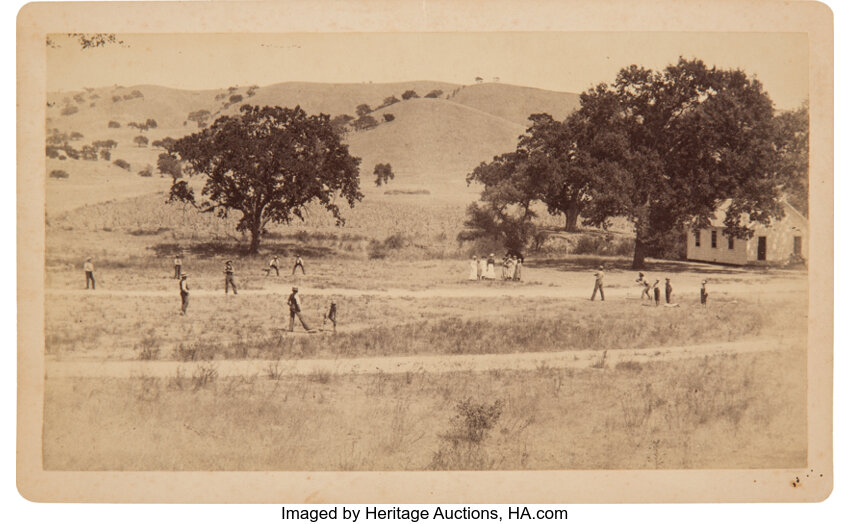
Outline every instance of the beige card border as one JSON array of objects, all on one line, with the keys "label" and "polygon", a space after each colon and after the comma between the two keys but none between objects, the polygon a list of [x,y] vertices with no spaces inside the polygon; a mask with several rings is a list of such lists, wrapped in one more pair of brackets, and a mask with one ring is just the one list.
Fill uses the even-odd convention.
[{"label": "beige card border", "polygon": [[[833,487],[832,425],[833,336],[833,22],[830,8],[815,2],[742,1],[546,1],[534,3],[515,1],[375,1],[323,2],[78,3],[39,3],[24,5],[17,19],[18,185],[18,382],[17,487],[23,496],[32,501],[77,502],[233,502],[250,503],[313,502],[573,503],[816,501],[826,499]],[[808,467],[803,470],[546,471],[542,472],[344,472],[59,472],[42,470],[41,449],[44,372],[44,138],[46,69],[45,35],[49,33],[84,32],[141,33],[252,32],[611,31],[643,31],[808,32],[810,45],[811,193],[808,390],[808,432]],[[804,480],[794,488],[791,482],[796,476]]]}]

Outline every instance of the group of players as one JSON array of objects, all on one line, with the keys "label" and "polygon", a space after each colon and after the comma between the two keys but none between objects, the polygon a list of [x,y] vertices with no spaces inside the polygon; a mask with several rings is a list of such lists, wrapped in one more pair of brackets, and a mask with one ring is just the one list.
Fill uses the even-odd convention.
[{"label": "group of players", "polygon": [[[634,281],[642,288],[641,297],[642,302],[645,299],[657,306],[661,305],[661,297],[660,280],[656,279],[652,284],[643,272],[638,272],[638,278]],[[603,302],[604,300],[604,266],[600,265],[594,274],[595,280],[594,288],[590,300],[594,301],[598,291]],[[674,307],[679,307],[672,300],[673,289],[670,278],[665,278],[664,292],[665,294],[665,306]],[[707,280],[702,280],[699,293],[700,303],[703,306],[707,306],[708,293],[707,290]]]}]

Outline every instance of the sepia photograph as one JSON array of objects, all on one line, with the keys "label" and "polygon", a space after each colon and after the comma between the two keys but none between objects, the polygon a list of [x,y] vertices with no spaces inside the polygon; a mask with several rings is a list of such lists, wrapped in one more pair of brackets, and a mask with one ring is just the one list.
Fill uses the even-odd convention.
[{"label": "sepia photograph", "polygon": [[46,31],[38,35],[44,58],[41,108],[31,116],[40,171],[17,174],[38,180],[42,196],[18,194],[18,207],[43,201],[43,223],[32,230],[40,243],[40,345],[20,349],[39,362],[37,451],[43,473],[111,472],[417,472],[440,473],[498,472],[743,471],[750,486],[759,482],[758,470],[791,471],[775,481],[789,497],[825,497],[832,459],[812,460],[812,351],[831,357],[832,345],[812,345],[812,321],[832,329],[831,299],[813,320],[813,266],[825,263],[832,288],[832,257],[819,257],[812,235],[832,235],[831,210],[826,225],[809,188],[832,182],[832,169],[811,173],[812,36],[802,31],[507,30],[479,31],[131,31]]}]

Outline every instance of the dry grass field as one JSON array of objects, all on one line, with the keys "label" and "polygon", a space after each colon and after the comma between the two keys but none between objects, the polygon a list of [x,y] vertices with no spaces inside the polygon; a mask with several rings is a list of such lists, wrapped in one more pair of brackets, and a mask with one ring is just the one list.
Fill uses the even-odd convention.
[{"label": "dry grass field", "polygon": [[[129,172],[106,161],[48,159],[46,168],[68,170],[69,179],[47,179],[45,360],[56,374],[45,377],[44,467],[53,470],[308,470],[776,468],[802,466],[806,461],[805,365],[808,286],[805,272],[648,260],[647,278],[672,278],[676,308],[643,304],[630,266],[631,226],[619,220],[607,231],[561,232],[562,220],[538,209],[538,222],[551,236],[526,255],[522,282],[469,282],[469,256],[504,252],[494,241],[458,244],[465,208],[480,188],[466,187],[463,176],[480,162],[513,148],[530,112],[570,110],[576,96],[500,85],[460,86],[426,83],[329,85],[283,84],[259,89],[250,97],[246,88],[192,92],[145,86],[87,91],[77,113],[61,116],[58,103],[48,111],[48,127],[85,135],[81,143],[114,138],[119,143],[111,155],[131,163]],[[352,112],[358,103],[376,104],[408,88],[444,90],[441,98],[404,101],[376,111],[376,118],[390,112],[396,119],[345,137],[355,155],[364,158],[360,180],[366,197],[352,209],[343,209],[345,227],[337,227],[329,214],[311,206],[304,222],[269,227],[258,255],[245,255],[247,239],[235,232],[235,216],[225,220],[166,202],[169,178],[138,176],[137,170],[156,161],[160,148],[134,146],[128,122],[156,117],[160,126],[145,133],[151,141],[194,131],[185,114],[201,108],[229,115],[239,108],[226,102],[235,92],[253,103],[288,105],[298,99],[309,111]],[[339,304],[339,332],[288,333],[287,296],[292,285],[300,286],[305,319],[318,328],[331,300]],[[192,288],[188,315],[179,316],[180,299],[171,260],[179,251]],[[370,175],[373,163],[391,161],[397,176],[388,187],[375,188]],[[606,302],[588,301],[597,265],[606,267]],[[233,259],[240,295],[224,295],[223,265]],[[336,372],[324,364],[349,362],[376,358],[373,368]],[[81,264],[91,255],[98,289],[87,292]],[[428,358],[445,366],[387,368],[401,359],[409,364]],[[281,276],[264,275],[271,254],[281,256]],[[102,364],[133,366],[132,377],[110,374]],[[244,362],[264,365],[263,372],[226,373]],[[697,304],[702,279],[709,279],[709,307]],[[290,274],[295,254],[303,256],[307,274]],[[283,371],[298,361],[317,368],[306,374]],[[489,359],[495,363],[458,371],[454,364]],[[95,375],[74,376],[74,366],[87,366]],[[145,96],[124,98],[138,88]],[[115,118],[121,128],[106,127]]]}]

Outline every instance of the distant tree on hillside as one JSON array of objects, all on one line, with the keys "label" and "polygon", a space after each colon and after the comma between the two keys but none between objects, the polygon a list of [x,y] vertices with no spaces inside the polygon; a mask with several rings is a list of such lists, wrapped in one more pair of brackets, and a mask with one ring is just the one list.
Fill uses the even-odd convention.
[{"label": "distant tree on hillside", "polygon": [[122,97],[119,95],[113,95],[112,97],[112,101],[113,103],[117,103],[122,101]]},{"label": "distant tree on hillside", "polygon": [[168,151],[188,164],[187,174],[203,174],[207,178],[202,193],[206,199],[197,201],[194,192],[185,181],[173,181],[169,201],[187,202],[203,212],[215,212],[223,218],[233,211],[241,214],[237,229],[251,235],[250,253],[256,253],[268,223],[288,223],[295,217],[303,219],[305,206],[312,202],[318,202],[335,216],[338,224],[344,224],[336,198],[342,197],[351,207],[364,196],[359,190],[359,159],[351,156],[333,128],[327,115],[308,115],[300,108],[263,107],[243,105],[238,116],[222,116],[208,128],[177,140]]},{"label": "distant tree on hillside", "polygon": [[412,98],[417,98],[419,97],[415,91],[413,90],[406,90],[402,95],[402,99],[404,100],[408,100]]},{"label": "distant tree on hillside", "polygon": [[242,101],[243,100],[243,96],[238,94],[235,94],[230,96],[228,100],[232,104],[234,104]]},{"label": "distant tree on hillside", "polygon": [[358,117],[362,117],[370,113],[372,110],[368,104],[361,104],[356,107],[356,113]]},{"label": "distant tree on hillside", "polygon": [[142,147],[147,145],[148,141],[147,137],[140,135],[135,137],[134,137],[133,141],[137,144],[138,147]]},{"label": "distant tree on hillside", "polygon": [[78,93],[73,96],[74,101],[75,101],[80,104],[86,103],[85,102],[85,98],[83,94],[82,93]]},{"label": "distant tree on hillside", "polygon": [[61,179],[65,179],[69,178],[69,174],[66,171],[62,170],[53,170],[49,173],[49,177],[52,178]]},{"label": "distant tree on hillside", "polygon": [[138,175],[142,177],[152,177],[153,173],[152,166],[148,165],[147,166],[138,172]]},{"label": "distant tree on hillside", "polygon": [[387,183],[394,178],[394,174],[392,171],[391,165],[388,163],[384,164],[380,163],[375,165],[373,172],[375,176],[375,182],[376,186],[380,186]]},{"label": "distant tree on hillside", "polygon": [[128,171],[131,169],[131,165],[125,160],[121,159],[117,159],[112,163],[115,165],[120,168]]},{"label": "distant tree on hillside", "polygon": [[439,98],[443,93],[443,91],[439,89],[434,89],[425,95],[425,98]]},{"label": "distant tree on hillside", "polygon": [[95,147],[101,149],[110,149],[114,148],[119,144],[115,140],[110,139],[106,140],[101,140],[93,141],[92,144]]},{"label": "distant tree on hillside", "polygon": [[400,100],[393,95],[393,96],[386,97],[383,101],[381,107],[386,107],[394,104],[399,102]]},{"label": "distant tree on hillside", "polygon": [[208,119],[212,116],[208,110],[199,110],[188,113],[187,120],[196,122],[199,129],[206,126]]},{"label": "distant tree on hillside", "polygon": [[347,124],[355,119],[350,115],[342,114],[336,116],[331,119],[330,123],[336,133],[341,136],[348,132]]},{"label": "distant tree on hillside", "polygon": [[161,153],[158,157],[157,164],[157,168],[160,172],[160,173],[169,175],[174,179],[182,178],[183,175],[180,163],[176,156],[165,152],[167,153]]},{"label": "distant tree on hillside", "polygon": [[83,145],[80,151],[81,157],[83,160],[96,161],[98,157],[98,151],[95,147],[88,145]]},{"label": "distant tree on hillside", "polygon": [[81,133],[76,131],[72,131],[69,138],[72,141],[78,141],[84,138],[84,135]]},{"label": "distant tree on hillside", "polygon": [[365,130],[373,128],[378,126],[378,123],[376,119],[370,115],[365,115],[351,122],[352,127],[356,130]]},{"label": "distant tree on hillside", "polygon": [[119,122],[110,120],[108,123],[108,128],[120,128],[121,126],[121,124]]},{"label": "distant tree on hillside", "polygon": [[63,108],[60,112],[61,116],[68,116],[74,114],[78,112],[78,106],[69,105],[64,107]]},{"label": "distant tree on hillside", "polygon": [[388,113],[384,113],[383,116],[383,117],[386,122],[390,122],[394,120],[395,118],[393,114]]},{"label": "distant tree on hillside", "polygon": [[102,149],[99,151],[100,157],[102,160],[109,161],[111,158],[111,153],[109,149]]},{"label": "distant tree on hillside", "polygon": [[479,76],[476,76],[474,80],[476,84],[479,84],[483,82],[483,78]]},{"label": "distant tree on hillside", "polygon": [[158,125],[156,120],[151,118],[148,118],[145,123],[145,128],[148,129],[148,128],[153,129],[157,128]]},{"label": "distant tree on hillside", "polygon": [[164,149],[168,149],[176,140],[170,137],[166,137],[159,140],[155,140],[151,142],[151,146]]}]

